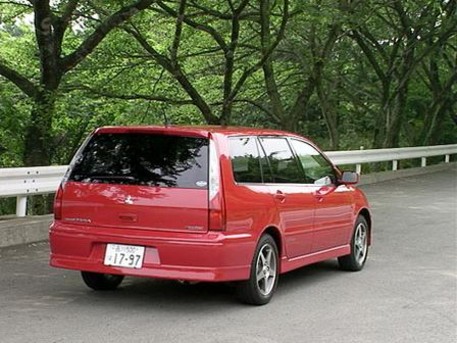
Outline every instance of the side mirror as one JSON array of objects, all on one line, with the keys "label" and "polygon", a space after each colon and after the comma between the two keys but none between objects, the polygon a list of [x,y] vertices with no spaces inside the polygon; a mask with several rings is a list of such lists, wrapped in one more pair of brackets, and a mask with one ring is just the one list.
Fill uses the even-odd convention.
[{"label": "side mirror", "polygon": [[342,175],[339,181],[339,182],[343,184],[350,185],[357,184],[359,181],[359,177],[358,173],[354,172],[349,172],[345,171]]}]

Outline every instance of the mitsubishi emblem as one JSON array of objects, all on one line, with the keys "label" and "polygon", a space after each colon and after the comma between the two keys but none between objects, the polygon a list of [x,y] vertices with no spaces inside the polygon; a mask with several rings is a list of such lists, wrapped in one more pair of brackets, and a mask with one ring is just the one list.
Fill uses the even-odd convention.
[{"label": "mitsubishi emblem", "polygon": [[126,199],[124,201],[125,204],[133,204],[133,200],[131,196],[129,194]]}]

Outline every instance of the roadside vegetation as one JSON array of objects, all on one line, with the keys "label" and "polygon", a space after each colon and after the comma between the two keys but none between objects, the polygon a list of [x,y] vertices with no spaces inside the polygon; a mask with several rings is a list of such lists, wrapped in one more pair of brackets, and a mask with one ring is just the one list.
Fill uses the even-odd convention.
[{"label": "roadside vegetation", "polygon": [[1,0],[0,5],[0,167],[35,165],[66,164],[83,138],[96,127],[104,125],[195,124],[214,124],[271,127],[294,131],[312,138],[327,150],[409,146],[453,143],[457,141],[457,2],[444,0],[227,0],[216,1],[196,0],[131,0],[93,1]]}]

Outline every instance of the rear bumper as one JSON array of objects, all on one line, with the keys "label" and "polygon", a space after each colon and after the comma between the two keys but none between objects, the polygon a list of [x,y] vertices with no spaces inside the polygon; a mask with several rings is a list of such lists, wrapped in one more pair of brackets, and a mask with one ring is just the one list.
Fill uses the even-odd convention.
[{"label": "rear bumper", "polygon": [[[228,281],[245,280],[249,278],[250,266],[256,243],[250,234],[231,234],[220,232],[210,232],[203,234],[189,234],[140,230],[129,230],[113,228],[99,228],[56,222],[50,227],[50,245],[51,249],[50,262],[51,266],[61,268],[93,272],[158,278],[177,279],[195,281]],[[124,268],[103,265],[103,261],[107,243],[146,246],[143,267],[139,269]]]}]

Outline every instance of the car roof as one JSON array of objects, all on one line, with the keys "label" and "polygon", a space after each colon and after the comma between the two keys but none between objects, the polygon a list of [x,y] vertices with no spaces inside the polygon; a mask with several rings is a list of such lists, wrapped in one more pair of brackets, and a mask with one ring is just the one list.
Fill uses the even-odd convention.
[{"label": "car roof", "polygon": [[306,138],[289,132],[280,130],[259,128],[228,126],[178,126],[170,125],[168,126],[107,126],[96,129],[94,133],[124,133],[131,132],[173,134],[184,135],[201,136],[206,137],[210,134],[221,134],[227,136],[252,135],[256,136],[260,135],[271,136],[284,136],[302,138]]}]

